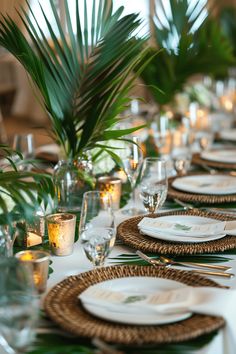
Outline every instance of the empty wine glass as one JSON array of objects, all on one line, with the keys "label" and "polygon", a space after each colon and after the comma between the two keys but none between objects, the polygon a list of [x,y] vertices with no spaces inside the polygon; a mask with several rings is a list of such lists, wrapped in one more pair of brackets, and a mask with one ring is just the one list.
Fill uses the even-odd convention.
[{"label": "empty wine glass", "polygon": [[198,103],[194,102],[193,101],[190,105],[189,110],[191,130],[192,138],[193,142],[193,146],[192,146],[194,151],[197,152],[211,148],[212,145],[214,141],[214,133],[213,128],[212,119],[207,110],[203,109],[200,108]]},{"label": "empty wine glass", "polygon": [[33,340],[35,336],[35,330],[39,309],[39,300],[34,287],[33,275],[29,268],[25,266],[14,257],[6,258],[4,257],[0,259],[0,342],[7,353],[16,353],[25,352],[26,348]]},{"label": "empty wine glass", "polygon": [[172,147],[171,156],[173,163],[174,168],[176,171],[178,175],[183,175],[187,173],[190,168],[191,164],[192,157],[192,153],[189,141],[189,134],[185,132],[178,131],[174,131],[172,135]]},{"label": "empty wine glass", "polygon": [[166,161],[162,159],[149,157],[144,160],[141,174],[140,191],[140,196],[146,211],[151,213],[155,213],[164,203],[166,199],[167,195],[167,190],[168,186],[166,170]]},{"label": "empty wine glass", "polygon": [[[34,139],[33,134],[17,134],[14,136],[13,143],[13,149],[20,153],[21,153],[22,156],[24,160],[29,160],[33,159],[35,154],[34,143]],[[31,166],[30,165],[25,163],[16,155],[15,159],[16,160],[14,161],[19,163],[19,170],[30,170]]]},{"label": "empty wine glass", "polygon": [[34,147],[34,139],[33,134],[17,134],[14,136],[13,143],[13,149],[21,153],[25,160],[26,159],[30,159],[34,157],[34,152],[35,154]]},{"label": "empty wine glass", "polygon": [[154,142],[158,150],[158,155],[163,156],[169,155],[170,151],[171,142],[171,138],[170,131],[171,133],[170,126],[170,120],[168,116],[166,116],[162,115],[155,118],[151,125],[152,132],[154,140]]},{"label": "empty wine glass", "polygon": [[112,208],[112,199],[111,194],[97,191],[91,191],[84,193],[82,205],[81,215],[79,229],[80,241],[87,258],[91,261],[94,266],[102,266],[114,245],[116,233],[115,226],[114,216]]},{"label": "empty wine glass", "polygon": [[140,213],[141,211],[136,208],[135,207],[135,188],[137,180],[138,179],[143,160],[143,156],[142,151],[138,145],[139,141],[140,140],[136,137],[132,137],[133,143],[128,144],[127,147],[126,156],[122,159],[124,168],[124,170],[127,176],[131,186],[132,196],[132,201],[131,199],[132,206],[131,208],[123,210],[123,213],[131,215],[136,215]]}]

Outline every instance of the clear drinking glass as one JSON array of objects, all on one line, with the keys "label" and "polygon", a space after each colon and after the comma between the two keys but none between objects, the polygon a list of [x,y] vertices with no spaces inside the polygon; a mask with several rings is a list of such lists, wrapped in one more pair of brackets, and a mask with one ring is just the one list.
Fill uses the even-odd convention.
[{"label": "clear drinking glass", "polygon": [[161,115],[163,116],[157,116],[153,122],[152,121],[151,127],[154,140],[154,142],[158,150],[158,154],[163,157],[164,156],[168,156],[170,152],[171,144],[171,137],[170,120],[167,116]]},{"label": "clear drinking glass", "polygon": [[109,193],[104,196],[104,192],[94,191],[90,191],[85,193],[84,193],[82,205],[81,215],[79,229],[79,238],[86,256],[91,261],[94,266],[102,266],[114,245],[116,233],[115,226],[114,216],[112,208],[112,199]]},{"label": "clear drinking glass", "polygon": [[[33,134],[17,134],[14,136],[13,143],[13,149],[21,153],[24,160],[30,160],[34,158],[35,154],[34,142],[34,138]],[[18,169],[22,171],[29,171],[32,167],[29,163],[27,164],[16,155],[15,158],[15,162],[18,163]]]},{"label": "clear drinking glass", "polygon": [[166,161],[162,159],[149,157],[144,160],[141,174],[140,191],[140,196],[144,206],[146,210],[150,213],[155,213],[164,203],[166,199],[168,186],[166,170]]},{"label": "clear drinking glass", "polygon": [[187,132],[175,131],[172,136],[172,147],[171,156],[173,163],[173,165],[178,175],[183,175],[187,173],[190,168],[191,165],[192,155],[191,147],[189,141],[189,135]]},{"label": "clear drinking glass", "polygon": [[33,340],[35,336],[35,330],[39,309],[39,299],[35,291],[33,277],[31,270],[24,267],[16,258],[11,257],[9,258],[1,258],[0,261],[0,343],[7,353],[16,353],[25,352],[26,348]]},{"label": "clear drinking glass", "polygon": [[142,151],[138,145],[139,141],[140,140],[136,137],[132,137],[133,143],[130,143],[127,147],[127,151],[126,155],[127,156],[122,159],[124,168],[124,170],[127,176],[131,186],[132,196],[132,208],[123,210],[123,213],[126,213],[132,215],[136,215],[140,213],[140,209],[139,211],[135,206],[135,188],[137,180],[138,179],[142,164],[143,160],[143,156]]},{"label": "clear drinking glass", "polygon": [[33,134],[17,134],[14,136],[13,143],[13,149],[16,150],[22,154],[25,159],[32,159],[34,156],[35,152],[34,143],[34,139]]}]

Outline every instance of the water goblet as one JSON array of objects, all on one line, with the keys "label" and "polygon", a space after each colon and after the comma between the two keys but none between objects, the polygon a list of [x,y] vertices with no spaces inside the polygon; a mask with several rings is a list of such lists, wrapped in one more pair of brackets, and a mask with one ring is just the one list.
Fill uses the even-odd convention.
[{"label": "water goblet", "polygon": [[174,131],[172,137],[172,147],[171,156],[173,163],[174,168],[178,175],[185,175],[188,171],[190,169],[192,157],[192,153],[189,141],[189,134],[185,132],[178,131]]},{"label": "water goblet", "polygon": [[11,354],[25,352],[26,348],[34,340],[36,323],[38,318],[39,306],[39,299],[36,293],[34,286],[33,274],[30,269],[25,267],[15,258],[11,257],[7,258],[4,257],[0,259],[0,343],[7,353]]},{"label": "water goblet", "polygon": [[13,145],[13,149],[21,153],[22,155],[25,159],[29,159],[34,157],[34,139],[33,134],[17,134],[14,136]]},{"label": "water goblet", "polygon": [[84,192],[79,229],[79,238],[86,256],[91,261],[94,266],[102,266],[113,247],[115,243],[115,238],[116,234],[114,216],[112,208],[112,198],[110,194],[97,191],[90,191],[85,193]]},{"label": "water goblet", "polygon": [[133,137],[133,143],[130,143],[127,147],[126,157],[122,158],[124,169],[131,186],[132,197],[131,201],[132,205],[132,207],[128,209],[121,211],[125,214],[134,215],[141,213],[139,212],[144,213],[136,208],[135,207],[135,188],[137,180],[139,176],[143,160],[143,156],[142,151],[138,145],[139,141],[138,137]]},{"label": "water goblet", "polygon": [[146,211],[150,213],[155,213],[164,203],[166,199],[168,186],[166,168],[166,161],[162,159],[157,158],[147,157],[144,161],[141,173],[140,192],[140,197],[142,201]]},{"label": "water goblet", "polygon": [[155,145],[158,150],[158,154],[163,157],[164,156],[168,156],[170,152],[171,141],[171,137],[170,120],[168,116],[163,115],[155,118],[155,120],[151,123],[151,127]]},{"label": "water goblet", "polygon": [[[13,149],[22,154],[23,160],[28,160],[33,159],[35,154],[34,143],[34,138],[33,134],[17,134],[14,136],[13,143]],[[24,161],[20,160],[18,156],[16,154],[15,160],[17,164],[19,161],[19,170],[30,170],[31,166],[29,164],[25,164]]]}]

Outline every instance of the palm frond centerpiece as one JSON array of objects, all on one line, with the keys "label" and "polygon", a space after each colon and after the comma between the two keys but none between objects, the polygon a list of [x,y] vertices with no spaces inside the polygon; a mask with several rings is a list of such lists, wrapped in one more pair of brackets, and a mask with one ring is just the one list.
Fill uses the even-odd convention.
[{"label": "palm frond centerpiece", "polygon": [[83,1],[84,8],[82,14],[80,11],[79,0],[75,0],[74,7],[76,18],[76,28],[73,28],[71,16],[68,5],[68,0],[64,1],[67,31],[64,30],[53,1],[49,0],[51,10],[54,16],[57,29],[52,27],[42,7],[41,9],[51,38],[47,38],[29,4],[29,13],[22,8],[19,14],[24,24],[28,37],[26,37],[13,20],[7,16],[0,19],[0,45],[4,47],[20,61],[41,93],[43,106],[49,114],[52,124],[53,135],[57,143],[62,146],[66,156],[75,159],[85,151],[97,147],[102,147],[103,142],[112,139],[120,139],[133,130],[115,130],[114,126],[119,120],[118,116],[128,103],[128,93],[135,77],[131,75],[133,69],[138,67],[144,54],[141,49],[145,39],[136,40],[134,33],[141,24],[137,14],[132,14],[122,17],[122,7],[113,13],[112,1],[106,0],[93,0],[90,22],[86,0]]}]

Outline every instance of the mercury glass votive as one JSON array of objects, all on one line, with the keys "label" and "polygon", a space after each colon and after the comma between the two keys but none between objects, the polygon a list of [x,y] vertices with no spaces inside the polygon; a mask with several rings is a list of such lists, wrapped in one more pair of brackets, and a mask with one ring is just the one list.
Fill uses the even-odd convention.
[{"label": "mercury glass votive", "polygon": [[33,274],[33,278],[36,290],[40,293],[43,293],[46,289],[48,276],[49,266],[50,255],[47,252],[39,250],[24,250],[26,251],[22,251],[15,254],[15,257],[27,267],[28,267],[32,270]]},{"label": "mercury glass votive", "polygon": [[55,255],[60,256],[65,256],[70,255],[73,251],[74,241],[75,237],[76,219],[76,215],[68,213],[59,213],[55,214],[51,214],[46,217],[48,233],[49,242],[52,251]]},{"label": "mercury glass votive", "polygon": [[120,178],[108,176],[98,177],[98,188],[99,190],[102,194],[102,198],[106,198],[110,194],[112,198],[112,209],[117,211],[120,207],[121,190],[121,186],[122,182]]}]

